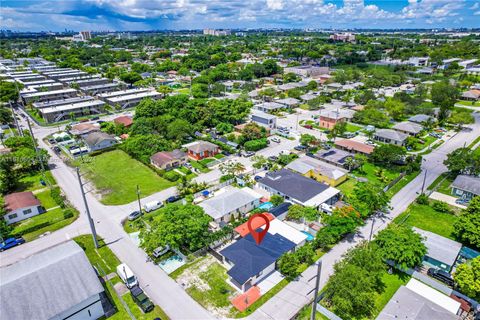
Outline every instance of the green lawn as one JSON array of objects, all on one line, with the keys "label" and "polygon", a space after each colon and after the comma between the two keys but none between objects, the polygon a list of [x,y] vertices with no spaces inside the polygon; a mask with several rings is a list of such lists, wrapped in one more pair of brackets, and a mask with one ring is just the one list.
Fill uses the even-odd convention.
[{"label": "green lawn", "polygon": [[[85,235],[74,238],[74,239],[84,250],[91,264],[97,268],[102,276],[116,272],[116,266],[121,263],[113,253],[105,244],[101,238],[99,241],[100,247],[95,249],[91,235]],[[117,311],[110,319],[118,320],[130,318],[120,299],[113,289],[113,285],[121,281],[119,277],[116,276],[104,283],[107,294],[115,306]],[[152,312],[145,315],[135,303],[129,293],[127,293],[121,297],[126,303],[128,307],[136,319],[142,320],[153,319],[157,317],[164,319],[170,319],[157,305]]]},{"label": "green lawn", "polygon": [[191,160],[189,162],[192,166],[194,168],[198,170],[203,173],[207,173],[211,171],[201,163],[197,161]]},{"label": "green lawn", "polygon": [[387,196],[391,198],[392,197],[410,182],[414,179],[419,175],[421,171],[416,171],[406,175],[403,177],[386,192]]},{"label": "green lawn", "polygon": [[145,213],[144,215],[137,219],[133,221],[130,221],[126,220],[123,226],[126,233],[131,233],[139,231],[140,231],[146,227],[147,225],[145,224],[150,224],[154,217],[158,216],[161,212],[161,208],[148,213]]},{"label": "green lawn", "polygon": [[376,295],[375,299],[376,313],[373,319],[378,315],[395,293],[399,289],[401,285],[405,285],[409,281],[411,277],[407,274],[395,271],[391,274],[385,272],[382,277],[382,280],[385,286],[384,291],[380,294]]},{"label": "green lawn", "polygon": [[[60,208],[58,208],[22,221],[14,225],[14,230],[13,228],[12,234],[17,235],[21,235],[26,241],[30,241],[35,239],[42,234],[46,232],[52,232],[62,228],[70,224],[77,219],[79,214],[78,211],[72,208],[70,209],[73,214],[73,216],[66,215],[65,210]],[[39,228],[36,226],[44,226]]]},{"label": "green lawn", "polygon": [[39,201],[40,200],[41,203],[43,207],[47,210],[51,208],[56,207],[58,206],[54,199],[52,198],[51,194],[50,189],[47,189],[45,190],[35,194],[35,195]]},{"label": "green lawn", "polygon": [[[431,145],[433,142],[437,140],[437,139],[431,136],[428,136],[424,137],[417,139],[417,142],[413,148],[413,151],[418,151],[422,150],[427,147]],[[423,140],[424,142],[423,144],[419,143],[418,140]]]},{"label": "green lawn", "polygon": [[[380,172],[381,168],[371,163],[367,162],[363,165],[362,170],[358,169],[352,170],[351,174],[357,177],[362,177],[368,179],[368,181],[380,184],[380,185],[385,186],[391,181],[398,177],[400,173],[389,169],[384,169]],[[353,177],[349,177],[348,180],[336,187],[337,188],[342,191],[342,193],[348,196],[352,191],[355,185],[356,181]],[[382,172],[382,174],[379,173]]]},{"label": "green lawn", "polygon": [[464,100],[461,100],[457,101],[457,103],[462,105],[469,106],[473,106],[480,107],[480,101],[470,101]]},{"label": "green lawn", "polygon": [[[295,318],[295,320],[310,320],[311,315],[312,311],[312,307],[311,303],[302,308]],[[330,319],[328,318],[319,312],[317,310],[315,319],[326,320]]]},{"label": "green lawn", "polygon": [[216,154],[214,157],[214,158],[219,159],[221,159],[225,157],[223,154],[219,153],[220,154]]},{"label": "green lawn", "polygon": [[428,188],[428,190],[434,190],[434,189],[438,192],[449,195],[451,195],[451,190],[450,186],[453,181],[456,180],[454,176],[447,172],[445,172],[440,175]]},{"label": "green lawn", "polygon": [[347,123],[346,127],[346,131],[349,132],[355,132],[362,129],[364,127],[351,123]]},{"label": "green lawn", "polygon": [[414,203],[409,206],[407,210],[393,220],[395,222],[400,224],[402,223],[409,226],[415,227],[438,234],[447,238],[454,239],[453,232],[454,231],[453,224],[458,218],[456,215],[439,212],[435,210],[429,205],[421,205],[417,203]]},{"label": "green lawn", "polygon": [[[17,191],[33,191],[47,187],[43,185],[39,182],[44,179],[42,175],[39,171],[34,174],[22,176],[19,180]],[[55,185],[56,183],[50,171],[46,171],[45,176],[46,182],[48,181],[51,185]]]},{"label": "green lawn", "polygon": [[117,205],[129,203],[137,199],[136,188],[138,184],[142,198],[175,185],[175,183],[169,181],[159,176],[143,164],[129,156],[121,150],[115,150],[92,157],[86,157],[85,162],[76,161],[83,171],[94,184],[97,190],[102,196],[101,203],[108,205]]},{"label": "green lawn", "polygon": [[203,159],[198,161],[198,162],[205,167],[207,167],[208,164],[216,160],[215,158],[207,158]]}]

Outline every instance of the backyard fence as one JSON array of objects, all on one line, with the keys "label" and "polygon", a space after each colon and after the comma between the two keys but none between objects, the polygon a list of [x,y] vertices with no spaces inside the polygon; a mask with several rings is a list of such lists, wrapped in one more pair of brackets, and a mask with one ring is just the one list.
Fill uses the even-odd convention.
[{"label": "backyard fence", "polygon": [[392,181],[386,186],[384,187],[383,191],[385,192],[389,190],[391,188],[397,183],[405,176],[406,176],[406,172],[402,172],[399,176]]}]

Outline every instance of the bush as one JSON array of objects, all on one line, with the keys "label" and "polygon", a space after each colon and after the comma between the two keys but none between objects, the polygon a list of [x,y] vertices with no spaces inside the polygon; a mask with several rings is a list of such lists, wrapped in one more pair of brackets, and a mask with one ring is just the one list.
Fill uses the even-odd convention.
[{"label": "bush", "polygon": [[429,205],[429,199],[427,195],[422,193],[416,200],[417,203],[423,205]]},{"label": "bush", "polygon": [[168,180],[172,182],[173,182],[177,181],[180,177],[179,174],[173,171],[169,171],[165,173],[163,177]]},{"label": "bush", "polygon": [[72,209],[68,208],[70,209],[66,209],[63,214],[64,214],[64,219],[74,218],[72,217],[74,217],[74,213]]},{"label": "bush", "polygon": [[65,208],[66,205],[65,204],[63,196],[62,197],[60,189],[59,187],[55,187],[55,188],[50,189],[50,194],[55,203],[62,208]]},{"label": "bush", "polygon": [[250,151],[257,151],[266,147],[267,147],[267,139],[263,138],[261,139],[253,140],[245,142],[244,146],[245,150]]},{"label": "bush", "polygon": [[226,174],[228,175],[222,175],[220,178],[220,183],[222,183],[234,178],[236,177],[234,175],[230,175]]},{"label": "bush", "polygon": [[270,201],[274,206],[277,206],[283,203],[284,203],[284,198],[282,196],[278,195],[277,196],[276,194],[271,196]]},{"label": "bush", "polygon": [[450,208],[448,204],[442,201],[434,201],[432,204],[432,208],[437,211],[444,213],[448,213],[450,214],[454,212],[450,209]]}]

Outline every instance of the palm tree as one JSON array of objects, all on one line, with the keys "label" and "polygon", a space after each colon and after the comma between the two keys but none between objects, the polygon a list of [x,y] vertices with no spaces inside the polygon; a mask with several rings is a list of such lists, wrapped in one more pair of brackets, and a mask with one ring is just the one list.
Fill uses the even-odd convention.
[{"label": "palm tree", "polygon": [[345,165],[347,165],[349,171],[353,170],[352,169],[356,164],[356,162],[354,158],[352,157],[347,157],[345,160]]}]

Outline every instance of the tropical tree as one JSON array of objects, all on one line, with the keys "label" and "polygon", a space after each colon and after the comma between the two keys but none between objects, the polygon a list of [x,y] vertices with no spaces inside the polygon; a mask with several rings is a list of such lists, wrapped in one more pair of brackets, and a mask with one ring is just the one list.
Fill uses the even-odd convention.
[{"label": "tropical tree", "polygon": [[474,299],[480,299],[480,256],[473,259],[467,263],[460,264],[456,269],[455,273],[453,274],[454,280],[461,292]]},{"label": "tropical tree", "polygon": [[357,182],[354,188],[352,196],[350,200],[354,207],[364,215],[362,216],[368,216],[378,211],[385,210],[388,206],[389,200],[382,188],[378,185],[373,183],[367,182]]},{"label": "tropical tree", "polygon": [[454,233],[462,243],[466,243],[478,248],[480,248],[480,196],[475,196],[470,202],[467,208],[463,211],[458,220],[454,224]]},{"label": "tropical tree", "polygon": [[384,259],[393,261],[403,269],[412,268],[421,264],[424,256],[427,252],[427,248],[423,242],[423,238],[410,227],[396,225],[390,224],[387,228],[379,232],[375,238],[374,242],[379,248]]}]

